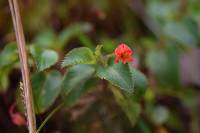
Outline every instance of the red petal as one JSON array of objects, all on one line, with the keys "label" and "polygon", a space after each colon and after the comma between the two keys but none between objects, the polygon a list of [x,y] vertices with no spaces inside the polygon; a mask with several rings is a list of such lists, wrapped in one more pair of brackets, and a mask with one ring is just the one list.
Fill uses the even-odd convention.
[{"label": "red petal", "polygon": [[18,113],[14,113],[14,109],[16,105],[14,104],[16,103],[12,104],[9,110],[9,113],[11,117],[13,123],[19,126],[24,125],[26,125],[26,121],[22,115]]}]

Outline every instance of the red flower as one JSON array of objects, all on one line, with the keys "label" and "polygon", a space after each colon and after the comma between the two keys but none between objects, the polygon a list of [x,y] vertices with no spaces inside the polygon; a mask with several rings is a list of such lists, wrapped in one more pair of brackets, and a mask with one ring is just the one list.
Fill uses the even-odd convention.
[{"label": "red flower", "polygon": [[9,113],[11,117],[13,123],[19,126],[24,125],[26,125],[26,121],[23,116],[19,113],[14,112],[15,104],[11,105],[11,106],[9,110]]},{"label": "red flower", "polygon": [[133,61],[133,60],[132,56],[133,52],[127,45],[122,43],[122,44],[119,45],[115,50],[116,60],[115,58],[116,63],[119,63],[119,61],[121,58],[124,64],[126,64],[124,63],[129,62]]}]

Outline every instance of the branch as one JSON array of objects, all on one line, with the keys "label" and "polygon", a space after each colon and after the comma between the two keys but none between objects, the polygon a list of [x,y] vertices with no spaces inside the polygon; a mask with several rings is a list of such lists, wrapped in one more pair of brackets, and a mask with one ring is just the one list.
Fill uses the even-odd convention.
[{"label": "branch", "polygon": [[18,5],[17,0],[9,0],[9,4],[12,16],[13,23],[16,36],[18,50],[19,52],[19,54],[21,69],[22,76],[23,86],[24,89],[23,89],[25,97],[25,102],[27,117],[29,132],[30,133],[35,133],[36,131],[36,126],[34,109],[33,102],[32,91],[30,79],[28,66],[27,59],[27,55],[25,45],[25,39],[22,24],[19,9]]}]

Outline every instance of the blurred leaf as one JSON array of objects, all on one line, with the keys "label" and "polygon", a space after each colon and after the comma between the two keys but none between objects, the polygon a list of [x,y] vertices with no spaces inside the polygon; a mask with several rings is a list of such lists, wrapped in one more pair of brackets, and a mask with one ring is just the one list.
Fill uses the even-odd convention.
[{"label": "blurred leaf", "polygon": [[106,67],[101,67],[100,65],[97,71],[97,76],[108,81],[112,84],[128,92],[133,92],[134,88],[134,81],[133,76],[129,67],[128,64],[124,64],[121,62],[117,64],[115,63],[113,63]]},{"label": "blurred leaf", "polygon": [[62,79],[61,74],[57,71],[52,71],[48,74],[40,73],[33,75],[32,79],[32,83],[33,89],[34,98],[36,113],[41,113],[47,110],[53,103],[55,101],[61,90],[61,85]]},{"label": "blurred leaf", "polygon": [[39,71],[42,71],[46,69],[55,64],[58,60],[58,55],[55,51],[51,50],[43,50],[36,46],[31,46],[30,50],[32,55],[34,58],[36,62],[37,67]]},{"label": "blurred leaf", "polygon": [[72,37],[76,36],[80,33],[88,32],[92,30],[92,25],[90,23],[82,22],[83,23],[79,23],[73,24],[69,26],[60,33],[59,38],[60,41],[62,45],[66,44]]},{"label": "blurred leaf", "polygon": [[198,42],[197,38],[191,30],[189,25],[187,23],[181,22],[167,22],[164,26],[164,32],[168,38],[172,39],[185,46],[192,47],[193,47],[197,46]]},{"label": "blurred leaf", "polygon": [[45,29],[41,31],[37,34],[37,35],[34,40],[34,44],[38,46],[38,47],[45,48],[56,48],[60,47],[60,45],[58,39],[53,30],[49,29]]},{"label": "blurred leaf", "polygon": [[180,4],[176,1],[172,1],[156,0],[150,0],[152,1],[148,1],[147,8],[149,15],[157,20],[161,22],[164,20],[170,19],[173,18],[174,14],[175,16],[178,8],[178,4]]},{"label": "blurred leaf", "polygon": [[190,16],[194,18],[195,20],[195,22],[196,20],[198,24],[200,21],[200,1],[198,0],[191,0],[187,2],[189,3],[188,7]]},{"label": "blurred leaf", "polygon": [[151,129],[147,123],[142,119],[138,120],[137,124],[140,129],[141,132],[144,133],[151,133],[154,131],[151,131]]},{"label": "blurred leaf", "polygon": [[103,47],[103,45],[97,45],[95,49],[95,56],[98,57],[102,55],[101,52],[101,51]]},{"label": "blurred leaf", "polygon": [[1,68],[0,71],[0,93],[5,92],[7,90],[9,83],[9,79],[8,78],[10,70],[5,68]]},{"label": "blurred leaf", "polygon": [[70,67],[64,78],[63,83],[63,93],[67,94],[66,95],[73,89],[77,88],[81,86],[94,74],[95,70],[95,68],[93,66],[89,65],[75,65],[77,66]]},{"label": "blurred leaf", "polygon": [[11,44],[7,44],[3,50],[2,52],[1,50],[0,57],[0,67],[2,67],[10,65],[14,63],[18,60],[18,52],[16,43],[9,43]]},{"label": "blurred leaf", "polygon": [[79,34],[78,32],[78,37],[80,41],[85,47],[89,47],[90,49],[94,49],[94,47],[91,41],[90,40],[84,33],[80,32]]},{"label": "blurred leaf", "polygon": [[169,117],[169,113],[167,109],[168,108],[166,108],[163,106],[159,106],[155,107],[153,112],[152,113],[152,117],[151,115],[152,120],[156,125],[160,125],[166,122]]},{"label": "blurred leaf", "polygon": [[109,53],[113,52],[113,50],[117,47],[118,41],[117,40],[113,40],[109,38],[105,37],[103,38],[101,38],[101,42],[103,42],[100,44],[103,44],[103,49],[104,51]]},{"label": "blurred leaf", "polygon": [[169,47],[166,51],[162,50],[154,49],[149,50],[146,56],[146,64],[147,66],[156,78],[156,79],[161,86],[167,86],[176,87],[180,85],[179,67],[179,60],[178,51],[172,47],[170,49]]},{"label": "blurred leaf", "polygon": [[137,103],[133,100],[129,98],[125,98],[120,91],[121,90],[115,89],[117,88],[112,88],[112,91],[115,97],[116,102],[120,105],[122,109],[125,113],[129,119],[132,125],[134,125],[138,119],[140,115],[141,109],[141,108],[140,104]]},{"label": "blurred leaf", "polygon": [[79,64],[95,64],[96,60],[94,55],[92,51],[88,48],[86,47],[82,47],[80,48],[76,48],[72,50],[68,53],[66,55],[63,61],[62,66],[62,67],[74,65]]}]

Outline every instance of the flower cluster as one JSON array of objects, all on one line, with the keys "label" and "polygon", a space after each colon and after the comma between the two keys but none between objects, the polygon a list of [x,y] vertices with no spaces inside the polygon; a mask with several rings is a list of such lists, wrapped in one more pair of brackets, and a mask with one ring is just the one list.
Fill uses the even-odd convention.
[{"label": "flower cluster", "polygon": [[119,45],[115,50],[116,60],[115,58],[116,63],[119,63],[120,59],[122,60],[125,65],[127,61],[128,62],[132,62],[133,61],[133,57],[132,56],[133,52],[127,45],[122,43],[122,44]]}]

